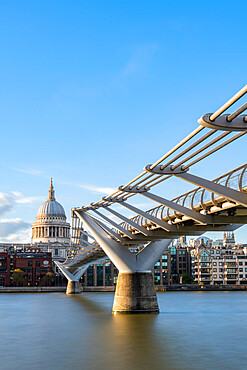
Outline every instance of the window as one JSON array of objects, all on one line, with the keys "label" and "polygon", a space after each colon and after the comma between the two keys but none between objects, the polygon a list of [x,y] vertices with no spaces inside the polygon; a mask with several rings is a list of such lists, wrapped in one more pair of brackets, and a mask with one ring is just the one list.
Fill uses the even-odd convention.
[{"label": "window", "polygon": [[200,256],[201,261],[210,261],[210,257],[208,253],[205,251],[203,251]]},{"label": "window", "polygon": [[55,249],[55,254],[57,257],[58,253],[58,249]]},{"label": "window", "polygon": [[171,247],[171,255],[176,255],[176,249],[173,245],[173,247]]},{"label": "window", "polygon": [[216,266],[218,264],[215,262],[213,262],[213,265]]},{"label": "window", "polygon": [[242,278],[243,278],[243,274],[240,274],[239,277]]},{"label": "window", "polygon": [[243,264],[243,262],[238,262],[240,263],[238,264],[242,266]]},{"label": "window", "polygon": [[243,268],[239,268],[239,271],[242,272],[243,272]]},{"label": "window", "polygon": [[32,261],[28,261],[28,266],[31,267],[32,265]]},{"label": "window", "polygon": [[36,267],[40,267],[40,261],[36,261]]}]

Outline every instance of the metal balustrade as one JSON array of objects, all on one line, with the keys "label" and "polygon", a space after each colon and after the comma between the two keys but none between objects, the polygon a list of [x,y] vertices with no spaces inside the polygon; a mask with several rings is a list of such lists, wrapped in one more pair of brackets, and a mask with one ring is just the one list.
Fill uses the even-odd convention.
[{"label": "metal balustrade", "polygon": [[[197,210],[198,211],[208,209],[212,206],[214,206],[227,201],[228,200],[214,193],[201,188],[197,188],[171,200],[176,203],[188,208]],[[217,178],[212,182],[218,183],[239,191],[247,192],[247,164],[244,165]],[[147,213],[154,215],[159,218],[165,220],[172,220],[176,217],[182,216],[173,210],[165,206],[160,205],[147,211]],[[131,219],[137,223],[145,227],[150,224],[148,220],[140,216],[136,216]],[[125,222],[119,224],[127,230],[131,231],[133,228]]]}]

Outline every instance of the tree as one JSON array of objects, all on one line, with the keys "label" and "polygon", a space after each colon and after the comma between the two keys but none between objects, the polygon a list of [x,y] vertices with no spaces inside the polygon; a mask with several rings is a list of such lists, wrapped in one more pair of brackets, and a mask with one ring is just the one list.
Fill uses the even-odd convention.
[{"label": "tree", "polygon": [[184,272],[182,276],[182,280],[183,284],[191,284],[193,280],[191,277],[191,276]]},{"label": "tree", "polygon": [[45,278],[43,278],[46,284],[47,285],[51,285],[51,283],[53,279],[53,274],[52,272],[48,272],[44,277]]},{"label": "tree", "polygon": [[19,284],[22,284],[24,279],[24,272],[20,269],[15,269],[12,276],[13,282],[15,285],[19,286]]}]

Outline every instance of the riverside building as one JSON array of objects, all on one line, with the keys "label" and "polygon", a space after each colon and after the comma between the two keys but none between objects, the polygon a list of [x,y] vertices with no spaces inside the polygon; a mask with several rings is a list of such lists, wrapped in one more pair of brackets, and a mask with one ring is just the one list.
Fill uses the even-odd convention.
[{"label": "riverside building", "polygon": [[189,249],[185,246],[179,246],[171,245],[156,264],[155,264],[153,272],[154,276],[154,285],[168,285],[177,284],[182,282],[182,278],[184,274],[190,275],[190,254]]},{"label": "riverside building", "polygon": [[0,253],[0,287],[21,286],[42,286],[51,285],[53,273],[52,272],[52,260],[51,253],[47,252],[43,252],[37,248],[29,249],[31,248],[23,248],[25,249],[11,247]]},{"label": "riverside building", "polygon": [[199,246],[191,251],[191,272],[193,280],[199,284],[223,285],[230,284],[234,285],[239,284],[247,284],[247,259],[246,250],[243,248],[233,247],[232,243],[228,246],[218,246],[207,248],[203,242]]}]

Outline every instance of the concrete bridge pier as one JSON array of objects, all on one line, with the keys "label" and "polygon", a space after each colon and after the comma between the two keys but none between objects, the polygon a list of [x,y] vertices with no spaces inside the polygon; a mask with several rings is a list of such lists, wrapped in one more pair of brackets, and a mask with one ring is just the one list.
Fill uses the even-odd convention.
[{"label": "concrete bridge pier", "polygon": [[134,272],[132,273],[119,273],[118,278],[114,299],[113,308],[113,313],[159,313],[159,308],[157,298],[153,282],[153,278],[152,273],[148,272]]},{"label": "concrete bridge pier", "polygon": [[81,277],[85,272],[87,269],[89,265],[90,264],[85,265],[80,268],[73,274],[60,263],[61,262],[55,261],[54,262],[58,267],[63,274],[67,279],[68,281],[67,285],[66,294],[80,294],[82,291],[82,287],[79,281]]},{"label": "concrete bridge pier", "polygon": [[74,281],[68,280],[67,288],[66,290],[66,294],[81,294],[82,290],[82,287],[80,283],[78,282],[80,281]]},{"label": "concrete bridge pier", "polygon": [[118,269],[119,273],[112,311],[114,314],[119,313],[158,313],[159,309],[153,281],[152,272],[154,265],[160,258],[170,243],[171,239],[158,240],[151,242],[137,254],[130,252],[127,247],[111,237],[104,229],[100,221],[94,221],[88,214],[75,211],[76,215],[85,223],[101,247]]}]

